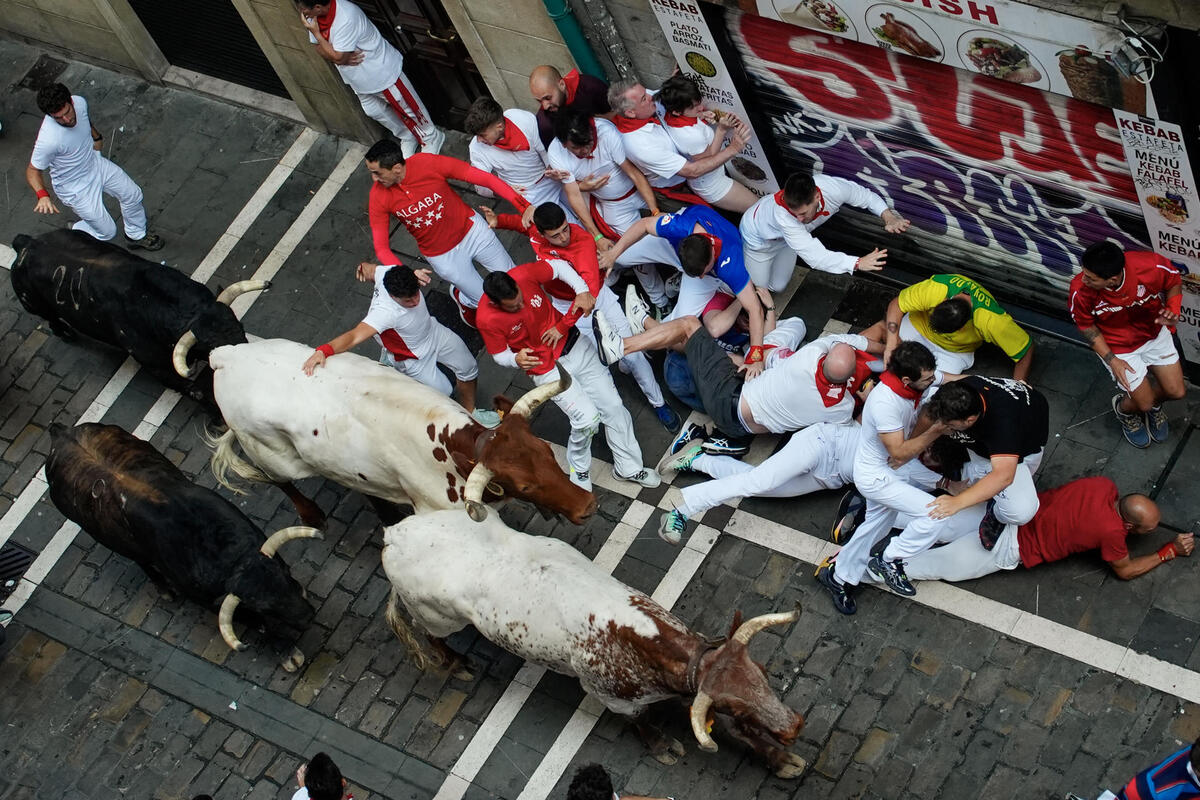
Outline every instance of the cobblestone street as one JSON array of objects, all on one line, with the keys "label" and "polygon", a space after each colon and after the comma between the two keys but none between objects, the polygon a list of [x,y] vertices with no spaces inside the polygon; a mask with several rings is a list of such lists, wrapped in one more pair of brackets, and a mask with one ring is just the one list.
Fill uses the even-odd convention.
[{"label": "cobblestone street", "polygon": [[[215,611],[161,595],[140,568],[77,531],[49,501],[43,476],[51,425],[103,420],[144,437],[200,485],[217,489],[202,431],[215,423],[203,407],[164,388],[118,353],[91,342],[65,342],[22,308],[6,278],[0,291],[0,537],[35,557],[7,607],[17,610],[0,653],[0,800],[35,798],[289,798],[299,764],[323,749],[349,778],[355,799],[561,798],[577,765],[604,762],[620,792],[683,798],[883,798],[912,799],[1093,797],[1200,735],[1200,558],[1178,559],[1135,581],[1120,582],[1095,553],[958,585],[922,584],[912,600],[868,587],[858,615],[841,617],[813,576],[814,564],[835,548],[826,540],[839,492],[718,507],[692,522],[682,548],[661,541],[655,527],[693,475],[651,490],[610,479],[611,456],[601,436],[595,444],[598,513],[583,527],[545,519],[526,503],[509,503],[500,514],[514,528],[568,542],[708,636],[725,635],[734,616],[804,608],[798,623],[757,635],[750,647],[778,694],[807,721],[793,750],[810,763],[802,778],[782,781],[728,737],[714,755],[698,750],[684,708],[666,708],[666,729],[688,748],[673,767],[655,761],[632,728],[583,693],[577,681],[526,664],[467,629],[449,641],[469,658],[473,680],[417,670],[383,618],[389,587],[380,564],[383,530],[366,499],[329,482],[306,480],[299,485],[330,516],[324,539],[291,544],[280,554],[318,612],[297,643],[308,660],[294,673],[280,666],[289,649],[263,631],[243,631],[248,650],[231,652],[218,632]],[[241,316],[249,334],[319,344],[362,319],[371,286],[353,281],[353,267],[371,256],[362,147],[269,115],[74,62],[54,60],[32,47],[0,39],[0,63],[11,81],[0,96],[0,160],[7,182],[0,244],[69,224],[72,215],[37,216],[23,176],[41,116],[21,78],[37,67],[87,97],[110,156],[144,187],[151,227],[168,241],[155,258],[216,288],[256,275],[274,282]],[[1051,400],[1051,442],[1037,480],[1042,489],[1085,474],[1108,474],[1125,491],[1151,492],[1163,509],[1163,529],[1132,544],[1133,555],[1153,552],[1177,531],[1193,529],[1200,461],[1195,392],[1170,406],[1171,442],[1137,452],[1125,444],[1109,410],[1110,380],[1096,359],[1077,343],[1039,335],[1032,382]],[[845,331],[880,318],[889,297],[879,283],[820,273],[799,274],[784,316],[803,316],[810,332]],[[219,489],[267,533],[297,523],[294,506],[275,487],[256,483],[244,497]],[[650,466],[671,440],[628,375],[615,375]],[[530,383],[481,357],[480,397],[518,397]],[[533,426],[562,453],[569,427],[560,411],[547,405]],[[478,349],[440,287],[428,293],[434,314]],[[413,241],[401,230],[392,244],[411,264],[418,261]],[[781,441],[768,435],[757,440],[749,460],[765,458]],[[529,245],[511,234],[505,242],[520,264]],[[443,152],[465,158],[467,141],[459,133]],[[983,371],[1003,367],[981,356]]]}]

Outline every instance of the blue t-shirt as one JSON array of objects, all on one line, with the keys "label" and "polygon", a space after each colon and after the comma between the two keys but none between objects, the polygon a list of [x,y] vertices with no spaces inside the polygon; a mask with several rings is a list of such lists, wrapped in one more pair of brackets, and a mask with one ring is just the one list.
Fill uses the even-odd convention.
[{"label": "blue t-shirt", "polygon": [[679,212],[659,216],[655,223],[655,234],[670,242],[677,253],[682,240],[693,233],[695,225],[700,225],[710,234],[720,241],[721,245],[719,256],[710,274],[725,283],[735,296],[751,282],[744,263],[742,240],[738,228],[712,209],[705,206],[690,206]]},{"label": "blue t-shirt", "polygon": [[1194,800],[1200,797],[1200,783],[1189,767],[1191,746],[1188,746],[1139,774],[1126,785],[1118,795],[1123,800]]}]

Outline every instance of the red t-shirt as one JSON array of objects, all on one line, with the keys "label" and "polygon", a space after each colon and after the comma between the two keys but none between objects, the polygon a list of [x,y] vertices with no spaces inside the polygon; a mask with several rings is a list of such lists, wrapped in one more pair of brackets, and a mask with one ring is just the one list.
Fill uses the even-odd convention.
[{"label": "red t-shirt", "polygon": [[1097,327],[1111,349],[1118,354],[1131,352],[1157,337],[1162,327],[1154,321],[1166,306],[1162,295],[1170,288],[1182,284],[1179,274],[1168,260],[1156,253],[1145,251],[1125,252],[1124,282],[1115,290],[1095,290],[1083,285],[1082,274],[1077,274],[1071,281],[1069,293],[1069,307],[1076,325],[1082,330],[1093,326]]},{"label": "red t-shirt", "polygon": [[[566,261],[585,282],[593,297],[598,296],[601,284],[596,245],[591,236],[580,225],[569,223],[570,238],[566,247],[551,244],[533,224],[526,228],[522,226],[520,216],[511,214],[498,215],[496,227],[500,229],[518,231],[526,234],[537,257],[544,261],[555,259]],[[557,278],[544,285],[547,293],[558,299],[573,300],[577,294],[569,285]]]},{"label": "red t-shirt", "polygon": [[405,178],[389,188],[374,182],[370,190],[368,212],[376,254],[381,263],[392,265],[403,263],[390,249],[389,218],[393,215],[401,220],[408,231],[416,240],[420,253],[426,257],[444,254],[459,244],[471,226],[474,212],[448,183],[449,178],[488,188],[523,212],[530,204],[503,181],[460,160],[444,156],[419,153],[407,159]]},{"label": "red t-shirt", "polygon": [[1118,490],[1113,481],[1105,477],[1088,477],[1075,480],[1054,489],[1039,493],[1040,508],[1032,521],[1018,528],[1018,543],[1021,562],[1025,567],[1060,560],[1070,555],[1099,548],[1103,559],[1109,563],[1128,557],[1124,523],[1117,510]]},{"label": "red t-shirt", "polygon": [[[517,282],[522,298],[521,310],[514,313],[506,311],[485,295],[480,301],[476,316],[478,330],[489,353],[494,355],[509,349],[516,353],[527,348],[543,363],[526,371],[531,375],[544,374],[552,370],[567,341],[566,334],[580,316],[575,312],[564,316],[554,308],[543,287],[554,278],[552,266],[542,260],[516,266],[507,273]],[[540,336],[553,326],[564,335],[552,348],[542,343]]]}]

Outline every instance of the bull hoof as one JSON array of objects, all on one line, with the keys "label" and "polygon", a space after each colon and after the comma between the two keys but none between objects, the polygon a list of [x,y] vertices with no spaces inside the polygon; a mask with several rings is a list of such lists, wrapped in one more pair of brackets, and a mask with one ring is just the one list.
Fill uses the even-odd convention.
[{"label": "bull hoof", "polygon": [[305,656],[298,648],[294,648],[292,652],[281,663],[282,668],[289,673],[294,673],[305,663]]},{"label": "bull hoof", "polygon": [[683,756],[686,754],[686,750],[683,744],[678,739],[671,738],[669,741],[669,745],[670,751],[679,756]]},{"label": "bull hoof", "polygon": [[793,779],[800,776],[804,772],[807,767],[807,763],[805,759],[797,755],[789,753],[785,762],[775,770],[775,775],[782,779]]},{"label": "bull hoof", "polygon": [[458,680],[469,682],[474,681],[476,675],[462,662],[450,665],[450,670],[452,677]]}]

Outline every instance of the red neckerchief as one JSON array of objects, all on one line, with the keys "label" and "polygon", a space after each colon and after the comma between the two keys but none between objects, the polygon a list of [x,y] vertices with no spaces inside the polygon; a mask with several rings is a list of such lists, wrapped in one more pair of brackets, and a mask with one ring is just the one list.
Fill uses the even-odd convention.
[{"label": "red neckerchief", "polygon": [[504,127],[502,136],[494,143],[494,147],[513,152],[526,151],[530,149],[527,138],[520,128],[511,122],[508,118],[504,118]]},{"label": "red neckerchief", "polygon": [[912,401],[915,409],[919,402],[923,392],[904,384],[900,378],[890,371],[886,371],[882,373],[882,383],[887,386],[899,396]]},{"label": "red neckerchief", "polygon": [[[829,216],[829,212],[825,210],[823,195],[818,187],[816,196],[819,202],[819,206],[822,210],[817,213],[815,219],[824,216]],[[787,210],[791,213],[791,209],[789,209],[784,199],[784,194],[783,190],[778,190],[773,196],[776,203]]]},{"label": "red neckerchief", "polygon": [[699,124],[701,121],[699,117],[691,117],[683,114],[673,113],[667,113],[665,120],[666,125],[672,127],[681,128]]},{"label": "red neckerchief", "polygon": [[823,372],[823,366],[826,356],[822,356],[816,364],[815,377],[816,386],[821,399],[826,408],[832,407],[841,402],[847,389],[846,384],[836,384],[829,381]]},{"label": "red neckerchief", "polygon": [[825,216],[829,216],[829,212],[825,208],[825,204],[822,191],[817,187],[817,199],[819,203],[819,208],[821,209],[816,215],[817,218]]},{"label": "red neckerchief", "polygon": [[336,12],[336,0],[330,0],[327,13],[316,18],[319,30],[322,36],[328,40]]},{"label": "red neckerchief", "polygon": [[713,253],[713,261],[714,267],[719,259],[722,247],[722,243],[720,239],[707,232],[703,232],[699,234],[707,239],[710,243]]},{"label": "red neckerchief", "polygon": [[613,120],[614,124],[621,133],[628,133],[639,129],[650,124],[661,124],[656,115],[646,119],[634,119],[621,115],[616,115]]},{"label": "red neckerchief", "polygon": [[565,87],[566,103],[568,106],[572,104],[576,96],[581,76],[577,69],[573,69],[562,78]]}]

